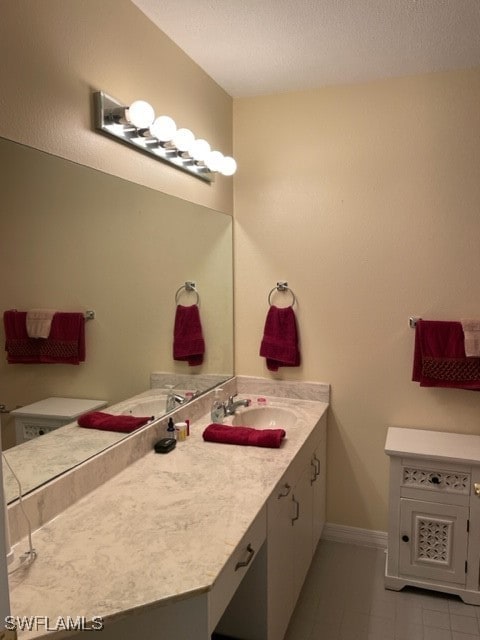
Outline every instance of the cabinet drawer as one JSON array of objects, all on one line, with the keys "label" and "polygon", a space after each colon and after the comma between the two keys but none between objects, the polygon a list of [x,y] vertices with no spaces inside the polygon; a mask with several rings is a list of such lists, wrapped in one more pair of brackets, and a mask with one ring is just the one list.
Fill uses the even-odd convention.
[{"label": "cabinet drawer", "polygon": [[449,494],[459,496],[469,496],[471,488],[471,474],[469,468],[453,465],[447,467],[438,465],[433,462],[420,463],[414,460],[402,460],[401,475],[401,487],[409,489],[419,489],[423,491],[428,491],[437,494]]},{"label": "cabinet drawer", "polygon": [[264,507],[260,512],[222,570],[214,584],[210,597],[209,608],[209,625],[212,631],[213,631],[243,578],[256,558],[257,554],[266,538],[266,510]]}]

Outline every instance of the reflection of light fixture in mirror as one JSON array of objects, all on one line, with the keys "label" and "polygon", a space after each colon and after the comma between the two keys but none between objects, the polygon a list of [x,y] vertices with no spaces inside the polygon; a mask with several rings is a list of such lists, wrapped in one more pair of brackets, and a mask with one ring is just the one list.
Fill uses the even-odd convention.
[{"label": "reflection of light fixture in mirror", "polygon": [[95,127],[103,132],[160,160],[209,182],[213,181],[215,172],[228,176],[235,174],[237,166],[234,159],[217,151],[211,151],[210,144],[205,140],[196,138],[190,130],[185,128],[178,128],[174,120],[165,114],[156,118],[153,106],[142,100],[136,100],[128,106],[123,105],[103,92],[94,92]]}]

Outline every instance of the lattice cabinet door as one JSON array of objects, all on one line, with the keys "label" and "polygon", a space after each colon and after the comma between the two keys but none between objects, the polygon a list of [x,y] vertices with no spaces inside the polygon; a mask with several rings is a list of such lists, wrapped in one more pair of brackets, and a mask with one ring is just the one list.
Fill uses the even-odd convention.
[{"label": "lattice cabinet door", "polygon": [[466,568],[468,537],[468,507],[448,504],[429,502],[400,498],[400,509],[399,573],[404,576],[414,576],[465,585],[466,580]]}]

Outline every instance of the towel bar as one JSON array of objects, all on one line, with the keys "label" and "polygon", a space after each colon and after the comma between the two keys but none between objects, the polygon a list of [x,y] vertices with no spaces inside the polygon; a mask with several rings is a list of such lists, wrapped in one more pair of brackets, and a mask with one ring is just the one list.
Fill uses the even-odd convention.
[{"label": "towel bar", "polygon": [[175,303],[178,304],[178,301],[181,294],[182,290],[185,290],[185,292],[194,292],[196,296],[196,302],[197,306],[199,303],[200,297],[199,299],[199,294],[196,288],[196,283],[193,281],[186,281],[183,285],[178,288],[175,294]]},{"label": "towel bar", "polygon": [[284,292],[289,292],[292,297],[292,303],[289,305],[293,307],[296,303],[296,298],[294,293],[288,286],[288,282],[284,281],[279,281],[275,287],[270,290],[268,297],[268,305],[273,306],[271,301],[272,295],[275,291]]}]

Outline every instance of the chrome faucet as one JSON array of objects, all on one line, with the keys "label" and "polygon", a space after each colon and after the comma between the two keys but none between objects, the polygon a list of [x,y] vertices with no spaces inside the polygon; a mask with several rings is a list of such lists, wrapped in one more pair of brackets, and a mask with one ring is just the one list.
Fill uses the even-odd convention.
[{"label": "chrome faucet", "polygon": [[228,400],[224,402],[224,416],[234,415],[237,409],[242,406],[247,408],[251,403],[251,399],[245,399],[234,401],[234,396],[230,396]]},{"label": "chrome faucet", "polygon": [[175,409],[177,405],[181,405],[197,397],[198,395],[198,390],[195,391],[184,396],[180,394],[176,393],[171,390],[167,396],[166,407],[167,412]]}]

